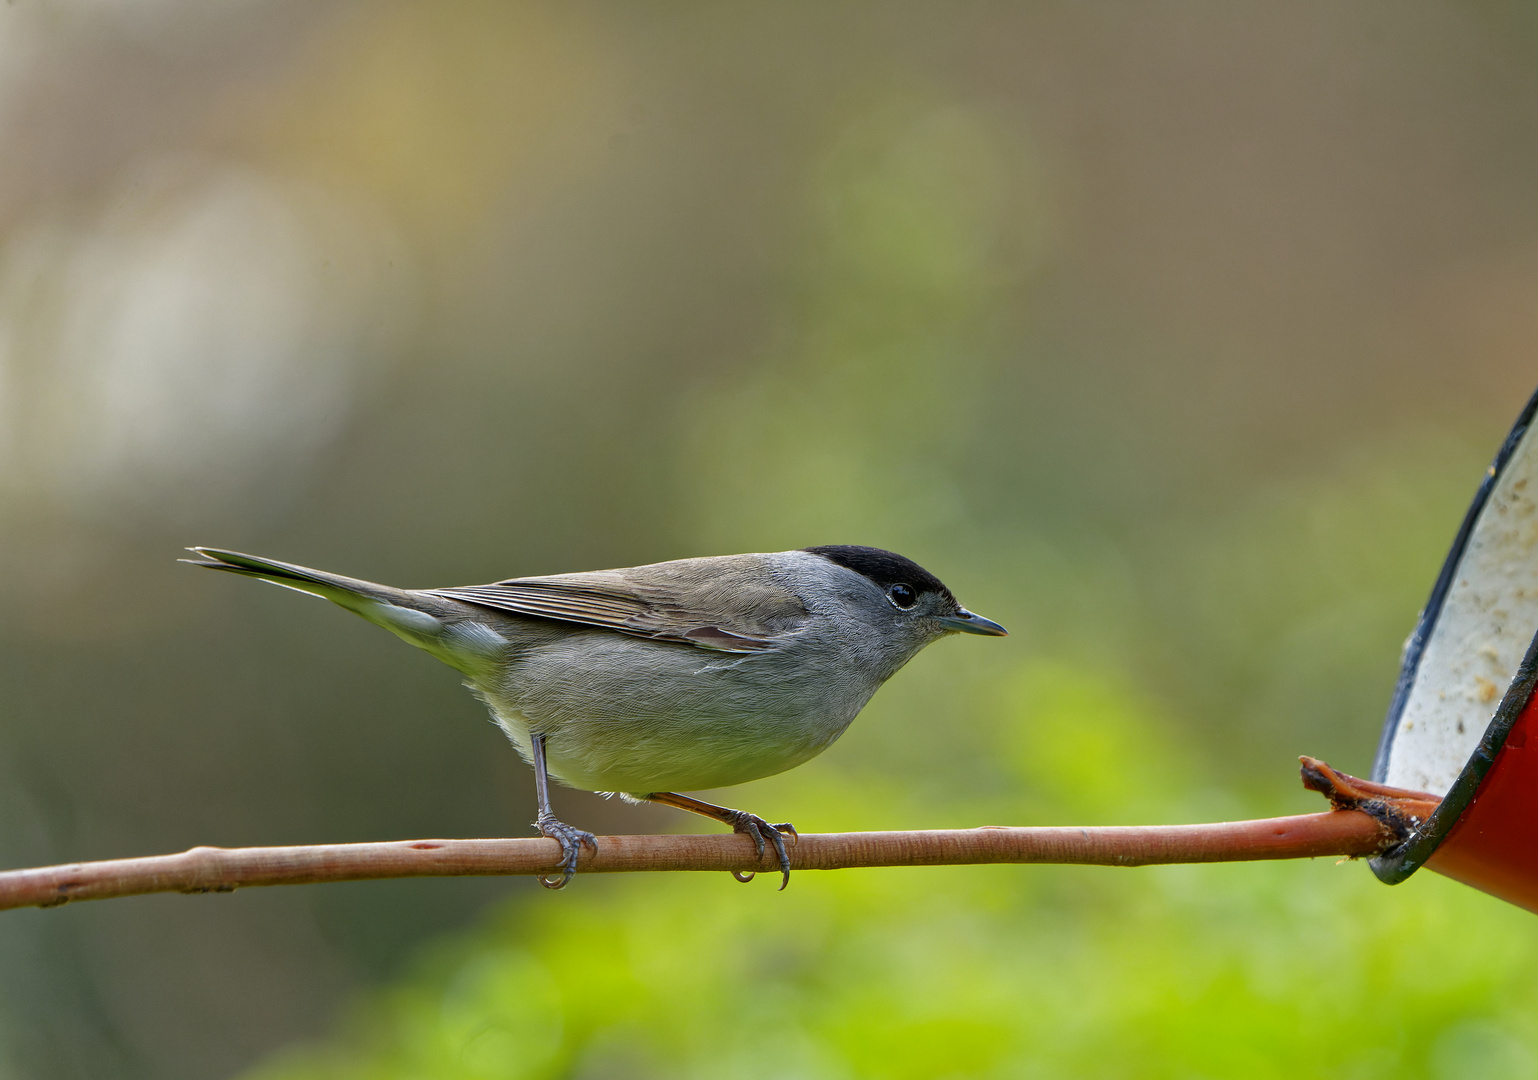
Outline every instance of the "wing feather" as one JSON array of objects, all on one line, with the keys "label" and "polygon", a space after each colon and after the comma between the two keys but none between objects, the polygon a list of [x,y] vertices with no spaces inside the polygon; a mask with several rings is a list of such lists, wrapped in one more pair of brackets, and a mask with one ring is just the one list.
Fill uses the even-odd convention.
[{"label": "wing feather", "polygon": [[716,559],[693,559],[621,570],[514,579],[493,584],[429,590],[436,595],[517,615],[551,619],[718,651],[752,653],[773,647],[777,636],[799,624],[807,616],[804,604],[789,590],[767,581],[760,556],[736,556]]}]

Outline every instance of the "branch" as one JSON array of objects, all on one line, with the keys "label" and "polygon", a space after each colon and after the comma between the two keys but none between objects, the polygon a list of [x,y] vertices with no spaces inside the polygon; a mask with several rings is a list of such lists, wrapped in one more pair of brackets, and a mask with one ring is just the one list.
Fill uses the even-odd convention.
[{"label": "branch", "polygon": [[[1016,828],[802,835],[790,848],[793,870],[865,867],[1007,863],[1063,863],[1126,866],[1172,863],[1371,855],[1395,842],[1395,835],[1360,810],[1331,812],[1237,823],[1180,826]],[[245,886],[285,885],[422,876],[543,875],[556,873],[560,847],[551,839],[434,840],[233,849],[200,847],[174,854],[0,872],[0,909],[174,891],[186,893],[228,891]],[[600,836],[596,855],[583,851],[578,872],[777,870],[772,849],[759,861],[747,835]]]},{"label": "branch", "polygon": [[[1423,818],[1431,796],[1397,800],[1392,791],[1336,773],[1321,762],[1305,759],[1305,776],[1324,789],[1338,808],[1324,813],[1227,823],[1157,826],[1004,828],[802,835],[790,849],[793,870],[894,866],[1054,863],[1120,866],[1373,855],[1404,839],[1404,827],[1381,812],[1382,804],[1415,804],[1404,814]],[[529,838],[413,841],[231,849],[196,847],[183,853],[0,872],[0,909],[54,906],[78,900],[104,899],[160,892],[225,892],[244,887],[427,876],[546,875],[555,873],[560,849],[554,840]],[[580,873],[652,871],[777,871],[774,852],[757,859],[751,839],[741,834],[600,836],[596,855],[584,849],[579,862]],[[1354,810],[1351,800],[1365,798],[1374,805]]]}]

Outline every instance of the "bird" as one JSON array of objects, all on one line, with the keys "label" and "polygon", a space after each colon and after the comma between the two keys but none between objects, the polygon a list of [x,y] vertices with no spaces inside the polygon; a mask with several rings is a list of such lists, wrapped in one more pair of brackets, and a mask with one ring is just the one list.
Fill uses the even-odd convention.
[{"label": "bird", "polygon": [[[560,821],[550,809],[549,780],[638,803],[650,801],[707,816],[751,837],[761,862],[767,841],[775,850],[784,888],[789,882],[790,862],[784,838],[797,836],[794,827],[680,793],[728,787],[791,769],[823,752],[843,733],[876,691],[926,645],[955,632],[1006,637],[1005,627],[964,609],[946,586],[912,560],[884,549],[854,545],[827,545],[788,551],[680,559],[634,567],[507,579],[490,584],[426,589],[402,589],[233,551],[195,545],[193,565],[244,575],[326,599],[380,626],[458,670],[536,775],[537,830],[560,845],[559,875],[541,875],[543,886],[562,889],[575,874],[582,847],[598,852],[595,835]],[[733,871],[740,882],[754,875]]]}]

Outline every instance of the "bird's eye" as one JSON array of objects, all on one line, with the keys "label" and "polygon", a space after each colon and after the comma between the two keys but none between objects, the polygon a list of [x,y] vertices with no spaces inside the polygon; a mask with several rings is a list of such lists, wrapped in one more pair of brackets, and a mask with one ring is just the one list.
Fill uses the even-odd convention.
[{"label": "bird's eye", "polygon": [[888,595],[894,605],[902,609],[911,608],[916,602],[918,598],[916,591],[909,585],[902,583],[897,583],[887,588]]}]

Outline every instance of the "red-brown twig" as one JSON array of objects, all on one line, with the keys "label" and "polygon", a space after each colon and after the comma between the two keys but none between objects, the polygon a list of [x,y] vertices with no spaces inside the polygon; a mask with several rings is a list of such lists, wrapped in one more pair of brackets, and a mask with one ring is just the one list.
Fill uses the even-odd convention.
[{"label": "red-brown twig", "polygon": [[[1327,794],[1336,808],[1330,812],[1240,822],[1167,826],[1049,827],[801,835],[790,850],[793,870],[894,866],[1052,863],[1120,866],[1373,855],[1404,839],[1407,819],[1416,823],[1436,806],[1435,796],[1397,791],[1335,772],[1322,762],[1304,758],[1304,784]],[[0,909],[165,892],[214,892],[246,887],[424,876],[545,875],[555,872],[559,851],[555,840],[531,839],[425,840],[352,844],[228,849],[197,847],[183,853],[0,872]],[[600,836],[597,853],[582,851],[580,872],[777,870],[772,850],[756,859],[751,839],[740,834]]]},{"label": "red-brown twig", "polygon": [[1326,796],[1335,810],[1360,810],[1371,815],[1403,839],[1430,817],[1441,802],[1440,797],[1429,793],[1395,788],[1339,772],[1320,759],[1304,756],[1300,760],[1303,786]]},{"label": "red-brown twig", "polygon": [[[1129,866],[1169,863],[1371,855],[1397,839],[1374,818],[1355,810],[1331,812],[1246,822],[1178,826],[1013,828],[803,835],[792,847],[792,867],[799,870],[886,866],[953,865],[993,863],[1063,863]],[[0,909],[163,892],[229,891],[242,887],[422,876],[551,874],[559,853],[554,840],[530,839],[438,840],[234,849],[202,847],[175,854],[0,872]],[[760,862],[746,835],[600,836],[596,855],[583,851],[580,872],[774,870],[772,851]]]}]

